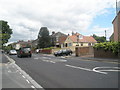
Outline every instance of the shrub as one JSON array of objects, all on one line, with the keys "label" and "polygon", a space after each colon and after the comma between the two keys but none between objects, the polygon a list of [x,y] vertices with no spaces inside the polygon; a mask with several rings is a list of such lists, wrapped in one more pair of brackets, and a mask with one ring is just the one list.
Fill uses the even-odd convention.
[{"label": "shrub", "polygon": [[43,50],[47,50],[55,48],[53,47],[49,47],[47,48],[43,48]]},{"label": "shrub", "polygon": [[99,49],[104,49],[106,51],[111,51],[116,54],[118,54],[119,51],[120,53],[120,42],[106,42],[102,43],[99,43],[95,44],[94,48],[98,50]]}]

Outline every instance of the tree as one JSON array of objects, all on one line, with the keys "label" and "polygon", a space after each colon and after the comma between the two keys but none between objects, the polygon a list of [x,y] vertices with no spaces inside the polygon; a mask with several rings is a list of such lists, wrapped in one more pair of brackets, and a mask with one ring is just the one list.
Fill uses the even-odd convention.
[{"label": "tree", "polygon": [[8,22],[6,21],[0,20],[0,48],[3,48],[3,45],[8,42],[8,41],[11,37],[12,32],[13,34],[12,30],[8,24]]},{"label": "tree", "polygon": [[93,37],[98,43],[102,42],[106,42],[106,37],[103,36],[101,37],[94,34],[93,33]]},{"label": "tree", "polygon": [[47,27],[41,27],[41,28],[38,35],[38,40],[39,38],[38,43],[38,48],[45,48],[50,47],[51,43],[51,39],[49,35],[49,29],[48,31]]}]

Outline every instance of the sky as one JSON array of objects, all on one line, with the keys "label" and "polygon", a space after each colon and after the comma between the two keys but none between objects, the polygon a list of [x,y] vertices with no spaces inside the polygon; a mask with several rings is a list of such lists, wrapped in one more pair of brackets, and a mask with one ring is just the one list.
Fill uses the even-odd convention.
[{"label": "sky", "polygon": [[20,40],[34,40],[37,38],[38,34],[39,31],[41,27],[47,27],[51,34],[52,31],[58,32],[59,31],[66,34],[71,34],[73,30],[73,32],[77,32],[83,35],[89,36],[95,34],[99,36],[104,36],[105,34],[105,29],[107,33],[107,40],[113,32],[113,27],[112,22],[114,19],[116,15],[116,0],[0,0],[0,20],[3,20],[7,21],[13,31],[13,33],[9,41],[10,42],[14,42]]}]

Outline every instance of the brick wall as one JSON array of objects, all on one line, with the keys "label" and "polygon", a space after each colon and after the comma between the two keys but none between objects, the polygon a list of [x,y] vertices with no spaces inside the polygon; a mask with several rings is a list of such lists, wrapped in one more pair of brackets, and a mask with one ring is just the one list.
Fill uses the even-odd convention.
[{"label": "brick wall", "polygon": [[96,50],[98,49],[94,49],[94,57],[97,58],[118,58],[118,55],[116,55],[113,53],[111,52],[113,51],[105,51],[102,49]]},{"label": "brick wall", "polygon": [[87,55],[94,54],[94,52],[93,47],[76,47],[75,51],[76,55],[76,56]]},{"label": "brick wall", "polygon": [[52,52],[52,49],[47,49],[49,50],[40,50],[40,53],[49,54],[53,53]]}]

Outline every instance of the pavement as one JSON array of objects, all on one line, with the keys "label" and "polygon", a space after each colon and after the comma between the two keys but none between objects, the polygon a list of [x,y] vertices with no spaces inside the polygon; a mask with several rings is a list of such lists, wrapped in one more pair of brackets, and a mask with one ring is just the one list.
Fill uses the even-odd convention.
[{"label": "pavement", "polygon": [[[1,80],[0,85],[0,89],[4,90],[8,89],[15,90],[13,89],[18,89],[33,90],[37,90],[36,88],[41,88],[32,78],[17,65],[16,66],[15,61],[10,58],[8,58],[10,57],[4,54],[0,53],[0,59],[1,57],[0,62],[0,82]],[[44,89],[40,89],[38,90],[43,90]]]}]

